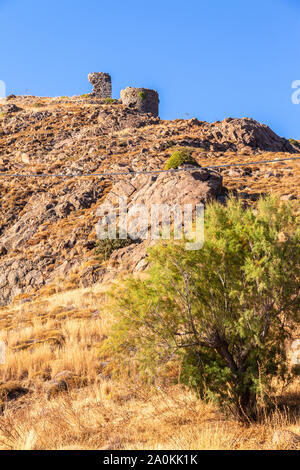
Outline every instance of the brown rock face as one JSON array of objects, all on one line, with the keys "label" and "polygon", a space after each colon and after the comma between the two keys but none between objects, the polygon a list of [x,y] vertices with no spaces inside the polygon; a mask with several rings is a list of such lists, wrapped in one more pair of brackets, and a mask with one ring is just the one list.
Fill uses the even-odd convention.
[{"label": "brown rock face", "polygon": [[[190,172],[163,173],[158,176],[153,176],[141,175],[131,179],[130,183],[126,182],[118,183],[112,188],[105,201],[104,206],[108,203],[117,205],[119,196],[128,198],[128,214],[127,223],[129,236],[133,238],[137,228],[135,215],[131,215],[134,207],[144,206],[143,213],[147,214],[146,221],[144,227],[146,233],[144,240],[116,251],[112,257],[114,264],[119,264],[122,270],[126,265],[127,269],[138,271],[145,269],[147,264],[146,257],[146,253],[147,247],[153,243],[151,239],[151,227],[150,223],[152,211],[154,211],[159,204],[163,212],[159,216],[160,222],[166,217],[169,217],[169,208],[170,210],[170,221],[172,225],[172,206],[178,205],[182,214],[184,210],[184,206],[190,204],[195,214],[195,209],[196,205],[205,204],[207,201],[220,195],[223,189],[221,176],[214,172],[203,170],[200,168]],[[112,273],[105,274],[103,279],[108,279],[112,277]]]},{"label": "brown rock face", "polygon": [[[56,224],[65,219],[76,211],[90,208],[102,194],[102,189],[90,183],[80,186],[70,193],[56,196],[50,193],[32,195],[24,209],[23,213],[10,227],[3,231],[0,241],[0,254],[8,256],[0,261],[0,305],[9,302],[15,296],[28,289],[41,287],[51,276],[51,272],[47,269],[50,264],[57,263],[57,270],[65,260],[64,249],[68,252],[71,258],[71,250],[82,236],[79,230],[75,230],[63,237],[58,244],[49,243],[48,237],[41,227],[45,224]],[[35,248],[31,254],[25,252],[33,244]]]},{"label": "brown rock face", "polygon": [[23,110],[14,104],[6,104],[8,105],[3,105],[0,109],[1,112],[4,113],[10,114],[19,112]]},{"label": "brown rock face", "polygon": [[195,205],[200,203],[204,203],[210,198],[218,196],[222,189],[222,178],[217,172],[203,170],[201,168],[194,171],[170,173],[162,173],[157,176],[137,176],[130,183],[138,189],[131,199],[131,204],[144,204],[149,208],[154,204],[180,204],[178,205],[190,204]]},{"label": "brown rock face", "polygon": [[295,153],[294,147],[285,139],[281,138],[272,131],[269,127],[254,120],[248,118],[236,119],[228,118],[223,121],[211,124],[207,124],[204,128],[205,133],[209,139],[214,141],[225,149],[231,148],[236,151],[243,151],[247,150],[251,152],[259,150],[261,151],[280,152],[288,152]]}]

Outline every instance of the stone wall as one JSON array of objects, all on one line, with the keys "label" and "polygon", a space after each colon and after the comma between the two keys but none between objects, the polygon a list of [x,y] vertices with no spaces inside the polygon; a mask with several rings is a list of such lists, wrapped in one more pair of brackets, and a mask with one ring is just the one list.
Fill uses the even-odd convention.
[{"label": "stone wall", "polygon": [[111,98],[111,77],[109,74],[101,72],[95,72],[88,75],[88,79],[93,86],[94,87],[93,89],[92,96],[99,98]]},{"label": "stone wall", "polygon": [[122,103],[128,106],[134,106],[139,112],[144,113],[151,113],[155,116],[158,116],[159,112],[159,98],[158,93],[154,90],[143,88],[136,88],[128,87],[120,92],[120,97]]}]

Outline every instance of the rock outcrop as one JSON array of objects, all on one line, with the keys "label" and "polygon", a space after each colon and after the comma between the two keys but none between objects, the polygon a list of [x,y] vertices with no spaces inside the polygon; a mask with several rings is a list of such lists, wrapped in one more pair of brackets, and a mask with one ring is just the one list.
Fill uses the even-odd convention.
[{"label": "rock outcrop", "polygon": [[6,104],[8,105],[3,105],[1,108],[1,113],[8,114],[16,113],[17,112],[22,111],[22,109],[14,104]]},{"label": "rock outcrop", "polygon": [[69,370],[64,370],[55,375],[54,379],[46,382],[44,387],[46,394],[48,400],[55,397],[60,393],[68,391],[74,388],[78,388],[86,384],[86,380]]},{"label": "rock outcrop", "polygon": [[235,151],[246,151],[250,152],[257,151],[284,152],[289,152],[294,153],[295,151],[294,147],[290,144],[288,140],[281,138],[277,135],[267,126],[252,119],[246,118],[239,119],[227,118],[224,121],[205,125],[204,132],[210,140],[217,143],[224,148],[230,148]]},{"label": "rock outcrop", "polygon": [[[150,224],[153,211],[158,210],[158,220],[160,228],[162,221],[174,224],[174,213],[172,208],[177,205],[180,209],[183,221],[185,205],[191,205],[194,218],[196,206],[204,204],[213,198],[217,198],[221,194],[223,189],[221,175],[215,172],[195,168],[195,170],[189,172],[163,173],[157,176],[138,175],[129,181],[123,181],[116,183],[108,194],[103,204],[104,208],[108,204],[118,206],[119,198],[127,198],[128,207],[126,225],[116,219],[121,231],[127,229],[129,237],[134,238],[137,232],[142,232],[143,237],[133,244],[115,251],[112,257],[113,265],[117,271],[126,269],[138,271],[145,269],[147,262],[147,248],[154,242],[151,238],[151,228]],[[112,270],[104,274],[104,279],[109,280],[112,276]],[[136,218],[135,208],[139,208],[140,214],[145,216]],[[137,220],[141,225],[141,218],[144,226],[137,226]]]}]

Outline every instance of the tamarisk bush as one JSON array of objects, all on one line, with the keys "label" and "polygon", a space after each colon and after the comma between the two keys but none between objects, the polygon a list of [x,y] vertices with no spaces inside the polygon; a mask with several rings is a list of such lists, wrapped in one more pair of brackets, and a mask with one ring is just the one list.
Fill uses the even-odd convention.
[{"label": "tamarisk bush", "polygon": [[104,343],[102,353],[114,358],[117,364],[136,363],[142,375],[159,374],[164,364],[176,358],[181,360],[181,379],[191,386],[196,386],[204,398],[212,398],[235,412],[243,420],[256,420],[258,415],[258,405],[272,393],[272,378],[285,380],[289,373],[286,354],[286,339],[299,320],[300,293],[300,240],[299,217],[293,210],[291,205],[283,202],[274,197],[261,198],[254,208],[245,208],[238,200],[231,198],[225,206],[215,202],[207,205],[205,215],[205,242],[202,250],[186,251],[182,241],[171,241],[158,244],[149,252],[150,264],[147,279],[128,278],[111,293],[111,306],[116,319],[111,335]]}]

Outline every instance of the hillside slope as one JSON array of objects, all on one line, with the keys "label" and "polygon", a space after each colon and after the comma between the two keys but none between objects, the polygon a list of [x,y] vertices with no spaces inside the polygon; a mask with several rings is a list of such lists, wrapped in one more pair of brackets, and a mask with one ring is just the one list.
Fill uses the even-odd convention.
[{"label": "hillside slope", "polygon": [[[58,98],[18,97],[11,96],[4,101],[0,109],[0,189],[1,193],[0,208],[0,304],[5,305],[21,293],[31,293],[50,283],[64,284],[66,288],[85,286],[100,280],[109,280],[122,269],[134,269],[139,264],[145,253],[142,247],[138,248],[136,256],[124,256],[120,266],[120,256],[123,252],[115,253],[111,267],[104,267],[95,260],[94,251],[96,239],[97,208],[105,199],[111,188],[122,181],[131,184],[135,176],[93,177],[94,172],[128,172],[163,169],[166,161],[176,146],[190,147],[194,157],[201,166],[279,158],[297,152],[297,147],[279,137],[267,127],[249,119],[229,119],[211,124],[194,119],[186,120],[164,121],[150,115],[140,114],[133,108],[126,107],[119,102],[108,102],[91,97]],[[243,198],[255,200],[259,194],[269,191],[274,191],[288,198],[299,198],[299,165],[296,161],[277,164],[226,169],[208,174],[206,179],[223,177],[223,186],[216,186],[211,196],[224,198],[227,190],[236,191]],[[142,188],[147,180],[139,178],[133,185],[134,189]],[[41,177],[24,178],[11,175],[37,174]],[[177,185],[178,174],[169,183],[170,187]],[[182,186],[189,195],[189,185],[186,181]],[[165,186],[165,177],[155,185]],[[203,200],[210,196],[203,193]],[[170,198],[171,190],[165,197]]]}]

